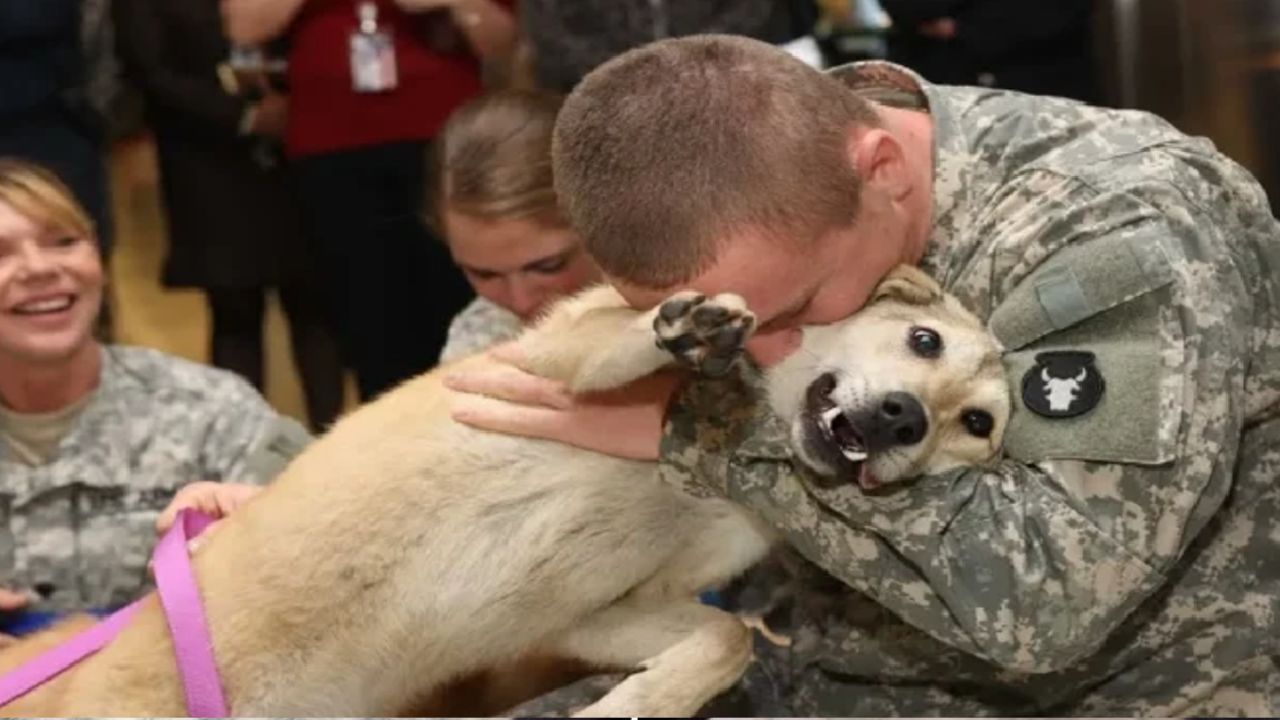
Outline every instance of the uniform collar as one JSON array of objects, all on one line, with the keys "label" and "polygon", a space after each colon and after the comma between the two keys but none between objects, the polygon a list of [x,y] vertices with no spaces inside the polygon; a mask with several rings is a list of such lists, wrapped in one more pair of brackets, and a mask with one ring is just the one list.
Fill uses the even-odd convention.
[{"label": "uniform collar", "polygon": [[130,420],[121,386],[129,381],[112,348],[105,345],[101,347],[101,359],[98,385],[91,393],[78,417],[61,441],[53,458],[55,462],[69,452],[80,452],[79,448],[91,446],[99,447],[101,451],[113,455],[127,451],[129,434],[128,427]]}]

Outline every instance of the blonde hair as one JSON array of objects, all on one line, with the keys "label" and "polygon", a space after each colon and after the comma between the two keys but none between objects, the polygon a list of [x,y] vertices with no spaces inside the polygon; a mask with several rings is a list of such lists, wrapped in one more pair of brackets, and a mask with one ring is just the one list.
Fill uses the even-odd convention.
[{"label": "blonde hair", "polygon": [[12,206],[16,211],[34,222],[80,238],[93,239],[95,235],[93,222],[71,191],[54,173],[34,163],[16,158],[0,157],[0,201]]},{"label": "blonde hair", "polygon": [[561,95],[539,90],[503,89],[480,97],[467,103],[453,113],[441,133],[436,153],[435,190],[432,206],[437,223],[447,208],[479,218],[498,219],[534,217],[556,223],[563,222],[554,186],[551,156],[551,147],[555,121],[563,99]]}]

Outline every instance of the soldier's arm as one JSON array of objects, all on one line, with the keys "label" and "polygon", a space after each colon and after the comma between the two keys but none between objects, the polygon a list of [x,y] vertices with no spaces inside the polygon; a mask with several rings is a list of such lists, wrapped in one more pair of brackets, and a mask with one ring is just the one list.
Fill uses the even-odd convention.
[{"label": "soldier's arm", "polygon": [[261,485],[269,482],[312,441],[311,435],[301,424],[273,409],[254,388],[236,376],[224,380],[225,385],[209,396],[207,407],[201,410],[211,415],[201,450],[201,460],[206,476],[192,480],[214,480]]},{"label": "soldier's arm", "polygon": [[[1010,456],[992,469],[972,469],[918,481],[883,495],[863,494],[856,486],[827,489],[809,481],[774,444],[745,441],[725,392],[696,386],[673,411],[663,449],[664,478],[687,485],[697,479],[717,481],[731,498],[757,511],[814,563],[940,640],[1004,667],[1031,673],[1063,668],[1097,650],[1115,628],[1157,588],[1230,491],[1241,429],[1250,302],[1231,262],[1223,260],[1223,239],[1190,226],[1174,227],[1139,210],[1104,231],[1081,223],[1060,266],[1083,291],[1062,296],[1081,305],[1052,320],[1038,307],[1018,317],[1019,296],[1037,297],[1036,273],[1010,293],[1003,322],[1025,342],[1007,356],[1014,393],[1039,351],[1084,348],[1096,353],[1099,372],[1109,377],[1102,404],[1074,422],[1040,417],[1019,405],[1009,431]],[[1079,222],[1081,217],[1064,214],[1060,222]]]}]

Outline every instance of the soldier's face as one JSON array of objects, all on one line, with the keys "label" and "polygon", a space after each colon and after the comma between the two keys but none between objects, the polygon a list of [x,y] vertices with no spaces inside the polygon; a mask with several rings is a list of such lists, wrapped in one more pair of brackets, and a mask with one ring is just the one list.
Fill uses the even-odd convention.
[{"label": "soldier's face", "polygon": [[855,226],[833,229],[814,239],[783,243],[760,232],[741,231],[726,239],[719,257],[707,271],[678,287],[658,289],[640,288],[615,279],[613,283],[633,307],[645,309],[655,306],[679,289],[693,289],[708,295],[730,292],[742,296],[758,318],[759,328],[747,344],[747,352],[764,368],[788,358],[801,344],[803,325],[826,325],[849,317],[865,304],[875,286],[902,258],[902,244],[860,222]]},{"label": "soldier's face", "polygon": [[95,241],[27,217],[5,202],[0,201],[0,354],[25,362],[56,362],[73,356],[92,340],[92,326],[100,307],[103,284],[103,272]]}]

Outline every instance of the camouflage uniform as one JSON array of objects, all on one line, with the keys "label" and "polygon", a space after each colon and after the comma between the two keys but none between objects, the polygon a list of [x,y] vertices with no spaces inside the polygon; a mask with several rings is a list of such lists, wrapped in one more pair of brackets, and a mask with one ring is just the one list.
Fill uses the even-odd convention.
[{"label": "camouflage uniform", "polygon": [[[692,386],[673,406],[662,448],[663,477],[684,484],[706,482],[767,519],[788,539],[789,593],[774,592],[771,620],[793,638],[789,649],[759,641],[758,657],[724,715],[1280,715],[1280,675],[1276,663],[1280,619],[1280,231],[1255,180],[1204,140],[1186,137],[1155,116],[991,90],[934,86],[887,63],[863,63],[832,70],[857,92],[885,103],[928,111],[935,126],[934,228],[923,267],[987,322],[1002,342],[1014,406],[1003,461],[994,471],[971,469],[919,480],[882,494],[816,484],[793,461],[781,423],[764,408],[711,383]],[[1072,418],[1049,418],[1030,412],[1021,386],[1038,353],[1053,350],[1090,350],[1107,385],[1093,410]]]},{"label": "camouflage uniform", "polygon": [[483,351],[494,345],[513,339],[521,332],[522,324],[518,316],[484,298],[477,298],[453,318],[448,331],[446,344],[441,353],[440,362],[445,363]]},{"label": "camouflage uniform", "polygon": [[261,484],[271,479],[310,439],[300,424],[276,414],[250,385],[233,374],[145,349],[105,347],[100,385],[58,448],[57,458],[34,468],[4,455],[5,446],[0,444],[0,585],[31,589],[45,583],[54,592],[31,609],[41,611],[115,607],[137,598],[150,584],[146,566],[155,541],[155,519],[181,486],[202,479]]}]

